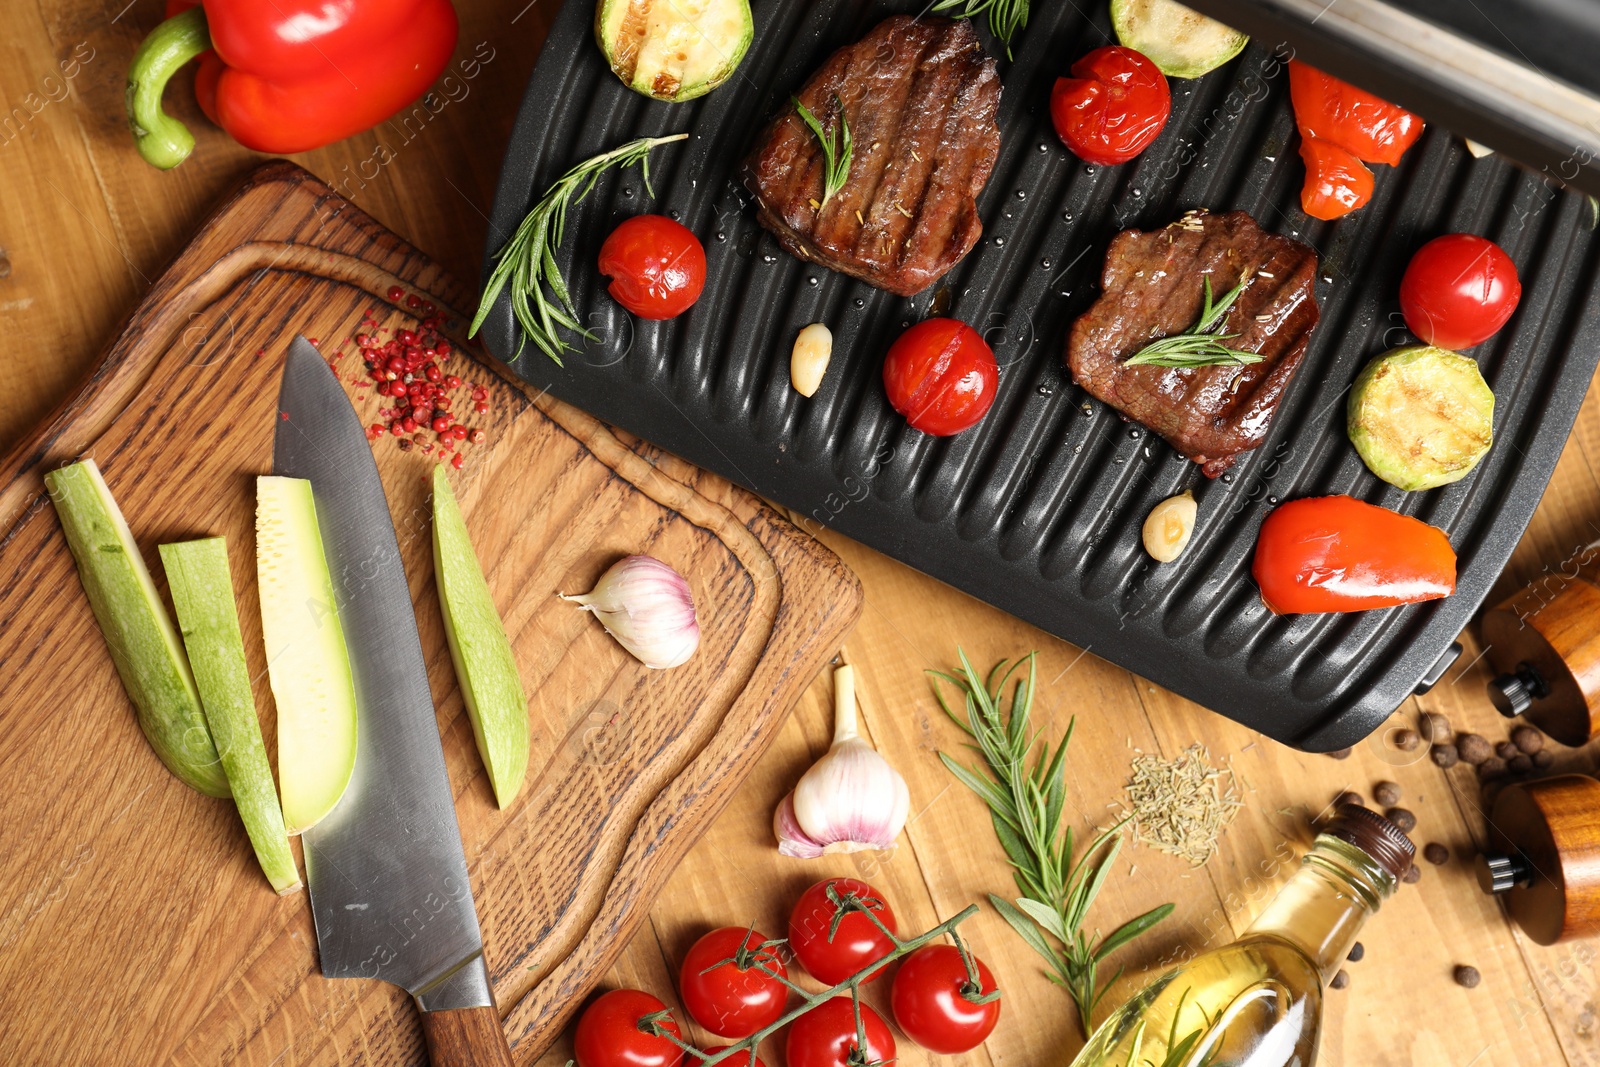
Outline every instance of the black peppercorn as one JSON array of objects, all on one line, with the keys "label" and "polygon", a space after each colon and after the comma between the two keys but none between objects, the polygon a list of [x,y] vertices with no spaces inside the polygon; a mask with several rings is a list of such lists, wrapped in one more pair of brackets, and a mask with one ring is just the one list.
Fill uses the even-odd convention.
[{"label": "black peppercorn", "polygon": [[1459,759],[1459,755],[1455,745],[1445,743],[1434,745],[1430,752],[1430,757],[1435,764],[1443,769],[1455,766]]},{"label": "black peppercorn", "polygon": [[1477,767],[1477,773],[1481,779],[1489,779],[1502,775],[1506,769],[1506,761],[1496,755],[1486,760]]},{"label": "black peppercorn", "polygon": [[1426,845],[1423,851],[1424,858],[1433,865],[1443,865],[1448,862],[1450,853],[1448,848],[1440,843],[1434,842]]},{"label": "black peppercorn", "polygon": [[1493,748],[1485,737],[1474,733],[1462,733],[1456,737],[1456,747],[1462,760],[1475,766],[1480,764],[1493,755]]},{"label": "black peppercorn", "polygon": [[1422,722],[1422,731],[1425,738],[1434,744],[1441,744],[1447,742],[1451,735],[1450,724],[1444,715],[1436,712],[1425,713]]},{"label": "black peppercorn", "polygon": [[1347,805],[1365,806],[1364,801],[1360,794],[1350,791],[1346,791],[1341,793],[1335,798],[1335,807]]},{"label": "black peppercorn", "polygon": [[1364,956],[1364,945],[1358,941],[1353,944],[1347,958],[1348,962],[1359,962]]},{"label": "black peppercorn", "polygon": [[1331,751],[1326,754],[1330,757],[1337,760],[1344,760],[1349,758],[1353,750],[1349,747]]},{"label": "black peppercorn", "polygon": [[1392,736],[1393,743],[1400,750],[1409,752],[1418,748],[1421,742],[1420,734],[1416,731],[1408,728],[1402,728],[1395,731]]},{"label": "black peppercorn", "polygon": [[1374,786],[1373,797],[1377,803],[1385,807],[1390,807],[1398,803],[1402,794],[1401,788],[1397,783],[1390,781],[1380,781]]},{"label": "black peppercorn", "polygon": [[1345,989],[1349,984],[1350,980],[1346,971],[1340,968],[1330,981],[1330,988],[1335,989]]},{"label": "black peppercorn", "polygon": [[1401,881],[1407,884],[1414,884],[1421,880],[1421,870],[1413,863],[1402,876]]},{"label": "black peppercorn", "polygon": [[1479,972],[1476,968],[1469,965],[1459,965],[1454,968],[1453,976],[1456,983],[1461,986],[1469,989],[1474,988],[1480,983],[1481,977]]},{"label": "black peppercorn", "polygon": [[1397,807],[1390,807],[1384,813],[1386,818],[1402,831],[1408,833],[1414,829],[1417,821],[1414,813],[1405,808]]},{"label": "black peppercorn", "polygon": [[1508,761],[1520,753],[1520,749],[1510,741],[1502,741],[1495,745],[1495,755],[1501,759]]},{"label": "black peppercorn", "polygon": [[1546,769],[1553,765],[1554,761],[1554,756],[1550,751],[1541,749],[1541,750],[1532,754],[1531,759],[1534,766],[1541,769]]},{"label": "black peppercorn", "polygon": [[1517,726],[1511,733],[1510,740],[1521,752],[1531,755],[1541,750],[1544,746],[1544,736],[1534,727],[1525,724]]},{"label": "black peppercorn", "polygon": [[1530,773],[1533,769],[1533,761],[1527,754],[1519,754],[1508,761],[1508,767],[1511,772],[1521,775]]}]

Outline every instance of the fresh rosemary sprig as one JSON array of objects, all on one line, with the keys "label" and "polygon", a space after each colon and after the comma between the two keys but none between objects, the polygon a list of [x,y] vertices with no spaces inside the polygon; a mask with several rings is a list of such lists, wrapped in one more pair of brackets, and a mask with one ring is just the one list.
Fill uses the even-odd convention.
[{"label": "fresh rosemary sprig", "polygon": [[839,129],[833,137],[826,133],[817,117],[797,97],[792,101],[802,120],[811,130],[821,144],[824,154],[824,195],[818,209],[829,201],[848,181],[853,157],[853,145],[851,132],[841,103],[836,95],[835,102],[839,104],[838,121]]},{"label": "fresh rosemary sprig", "polygon": [[938,0],[930,10],[941,14],[954,12],[953,17],[974,19],[987,14],[990,31],[1006,48],[1008,60],[1012,55],[1011,38],[1026,27],[1029,16],[1030,0]]},{"label": "fresh rosemary sprig", "polygon": [[1166,367],[1187,368],[1215,365],[1246,365],[1261,362],[1265,357],[1256,353],[1229,348],[1221,343],[1239,335],[1217,333],[1229,310],[1248,284],[1249,278],[1244,279],[1219,301],[1214,302],[1210,276],[1204,278],[1204,303],[1199,321],[1187,331],[1159,339],[1147,345],[1125,361],[1126,365],[1146,365]]},{"label": "fresh rosemary sprig", "polygon": [[581,325],[555,255],[563,239],[568,207],[585,199],[606,169],[640,164],[647,191],[653,196],[649,175],[649,154],[656,146],[687,139],[687,134],[636,140],[581,162],[556,181],[528,213],[510,240],[496,254],[496,264],[467,335],[475,335],[503,288],[510,284],[511,308],[524,333],[524,342],[529,338],[560,366],[560,353],[571,348],[557,331],[562,326],[593,342],[597,338]]},{"label": "fresh rosemary sprig", "polygon": [[[1175,905],[1166,903],[1129,921],[1103,937],[1084,933],[1086,915],[1105,881],[1123,841],[1120,831],[1126,819],[1103,831],[1075,856],[1073,828],[1065,823],[1065,757],[1075,723],[1070,724],[1055,751],[1030,727],[1031,705],[1035,688],[1035,652],[1016,662],[1000,661],[983,680],[960,651],[961,677],[931,670],[930,675],[958,686],[965,696],[965,718],[950,708],[937,681],[933,691],[943,711],[973,739],[970,746],[982,756],[982,767],[968,768],[941,751],[940,760],[958,779],[987,802],[996,834],[1013,867],[1016,883],[1023,895],[1013,904],[992,893],[989,900],[1023,940],[1051,965],[1050,979],[1065,987],[1076,1004],[1084,1036],[1092,1031],[1092,1017],[1098,1002],[1123,973],[1122,968],[1100,983],[1097,968],[1109,955],[1170,915]],[[1028,675],[1016,683],[1008,712],[1002,712],[1005,686],[1025,661]]]}]

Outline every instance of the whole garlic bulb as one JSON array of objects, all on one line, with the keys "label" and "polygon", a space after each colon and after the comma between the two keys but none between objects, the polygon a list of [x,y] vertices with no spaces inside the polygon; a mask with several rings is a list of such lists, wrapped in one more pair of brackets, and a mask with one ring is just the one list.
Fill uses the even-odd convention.
[{"label": "whole garlic bulb", "polygon": [[773,817],[780,853],[804,859],[831,853],[891,848],[909,816],[909,793],[904,779],[875,749],[858,735],[853,666],[843,665],[835,671],[835,732],[830,750],[804,773],[794,790],[783,799]]},{"label": "whole garlic bulb", "polygon": [[698,646],[700,634],[692,596],[686,579],[667,564],[647,555],[633,555],[623,558],[607,570],[590,593],[562,598],[578,604],[594,614],[606,630],[630,653],[651,669],[666,669],[686,663]]}]

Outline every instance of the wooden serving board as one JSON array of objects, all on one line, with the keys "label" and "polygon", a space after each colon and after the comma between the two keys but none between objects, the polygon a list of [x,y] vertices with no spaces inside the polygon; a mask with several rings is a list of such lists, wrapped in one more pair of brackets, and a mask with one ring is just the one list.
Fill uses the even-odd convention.
[{"label": "wooden serving board", "polygon": [[[260,872],[232,804],[194,793],[168,774],[141,737],[42,485],[41,470],[88,454],[97,459],[149,561],[162,541],[225,533],[268,747],[275,735],[253,576],[253,476],[269,471],[281,358],[295,332],[319,339],[369,423],[384,402],[354,384],[363,369],[351,339],[369,313],[384,331],[413,327],[420,313],[386,297],[393,285],[447,310],[459,340],[472,298],[422,255],[293,164],[264,165],[210,219],[140,304],[83,390],[0,461],[0,787],[0,1047],[32,1064],[414,1064],[424,1059],[416,1015],[403,991],[377,982],[322,979],[307,895],[274,896]],[[860,585],[838,558],[749,495],[546,397],[533,395],[468,350],[446,368],[468,381],[455,399],[470,410],[471,383],[488,389],[487,443],[468,447],[455,487],[531,694],[533,753],[524,789],[508,811],[495,808],[451,668],[432,578],[427,482],[437,458],[384,437],[374,444],[408,570],[495,991],[518,1062],[531,1062],[627,942],[676,863],[729,798],[861,610]],[[704,633],[698,654],[683,668],[647,672],[558,592],[585,591],[614,559],[634,551],[662,557],[690,577]]]}]

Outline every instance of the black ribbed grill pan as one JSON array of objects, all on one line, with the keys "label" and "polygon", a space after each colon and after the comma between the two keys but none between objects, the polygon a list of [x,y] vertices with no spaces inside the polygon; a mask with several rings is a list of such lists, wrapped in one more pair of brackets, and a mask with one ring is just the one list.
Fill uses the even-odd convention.
[{"label": "black ribbed grill pan", "polygon": [[[881,18],[918,5],[854,0],[755,0],[756,40],[736,76],[714,94],[680,106],[646,100],[617,82],[592,39],[590,0],[567,0],[533,73],[501,175],[488,247],[496,251],[540,194],[571,164],[633,138],[689,131],[690,141],[655,151],[651,199],[636,169],[606,178],[571,216],[561,259],[578,306],[601,339],[557,365],[520,337],[504,296],[484,326],[487,345],[533,385],[1287,744],[1320,751],[1352,744],[1383,720],[1446,653],[1503,568],[1545,488],[1600,356],[1600,257],[1589,203],[1497,157],[1474,160],[1448,131],[1431,126],[1397,168],[1380,167],[1372,203],[1338,223],[1317,223],[1298,210],[1302,174],[1280,47],[1258,41],[1230,65],[1198,81],[1174,81],[1174,114],[1154,147],[1122,168],[1089,167],[1061,147],[1048,124],[1048,91],[1077,55],[1111,40],[1103,4],[1037,3],[1011,63],[1003,59],[1002,156],[980,204],[987,229],[977,249],[939,285],[909,301],[788,256],[757,224],[736,170],[765,123],[833,49],[856,40]],[[1124,227],[1158,228],[1190,208],[1239,209],[1319,250],[1320,326],[1266,442],[1217,481],[1073,385],[1062,358],[1069,323],[1094,300],[1107,241]],[[1405,494],[1368,474],[1343,432],[1345,392],[1361,365],[1408,337],[1398,312],[1397,287],[1409,255],[1428,238],[1460,229],[1496,239],[1516,261],[1525,288],[1518,312],[1496,337],[1473,351],[1497,397],[1494,449],[1467,479],[1437,491]],[[1459,555],[1459,591],[1444,602],[1342,616],[1272,617],[1248,576],[1254,539],[1263,515],[1282,499],[1344,492],[1444,527]],[[985,329],[1002,368],[999,398],[982,424],[951,439],[913,432],[886,404],[879,371],[883,354],[905,325],[936,311]],[[601,242],[620,218],[649,210],[675,215],[702,237],[710,260],[707,292],[688,314],[668,323],[633,322],[607,295],[594,267]],[[1194,539],[1180,562],[1158,567],[1141,551],[1139,526],[1153,504],[1191,487],[1201,512]],[[802,399],[788,384],[788,358],[797,331],[818,320],[835,332],[834,360],[816,397]]]}]

